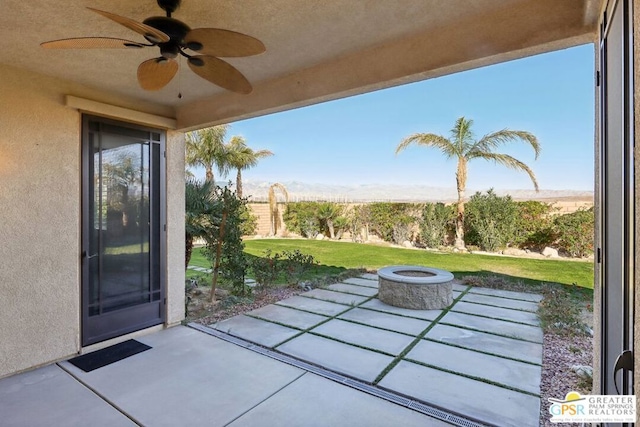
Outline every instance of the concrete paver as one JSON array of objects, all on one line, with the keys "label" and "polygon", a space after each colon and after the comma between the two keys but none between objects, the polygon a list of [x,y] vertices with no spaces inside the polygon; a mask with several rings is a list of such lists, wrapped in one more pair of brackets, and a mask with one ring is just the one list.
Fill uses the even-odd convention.
[{"label": "concrete paver", "polygon": [[360,276],[360,277],[366,279],[373,280],[377,281],[379,277],[378,276],[377,274],[369,273],[365,273],[361,275]]},{"label": "concrete paver", "polygon": [[67,362],[61,364],[74,375],[140,424],[146,426],[224,426],[274,394],[303,375],[305,371],[258,354],[186,327],[176,327],[139,338],[138,340],[152,347],[152,349],[88,373],[83,372]]},{"label": "concrete paver", "polygon": [[136,425],[132,421],[84,386],[62,369],[54,364],[49,366],[20,374],[0,380],[0,425],[9,426],[25,426],[34,427],[65,426],[132,427]]},{"label": "concrete paver", "polygon": [[376,295],[378,292],[377,288],[368,287],[349,284],[343,283],[335,283],[337,284],[332,284],[327,287],[328,289],[333,291],[344,292],[368,297]]},{"label": "concrete paver", "polygon": [[272,304],[246,313],[247,316],[253,316],[273,321],[296,328],[305,330],[317,325],[328,319],[328,317],[322,315],[305,312],[284,306]]},{"label": "concrete paver", "polygon": [[300,333],[301,331],[283,326],[277,324],[243,315],[240,315],[211,325],[212,328],[244,339],[267,347],[273,347]]},{"label": "concrete paver", "polygon": [[389,305],[382,302],[378,299],[373,299],[359,306],[359,307],[404,316],[426,320],[435,320],[442,312],[442,310],[415,310],[402,308]]},{"label": "concrete paver", "polygon": [[423,332],[432,322],[430,321],[404,317],[382,312],[358,308],[353,308],[337,318],[349,320],[373,326],[416,336]]},{"label": "concrete paver", "polygon": [[507,298],[517,299],[521,300],[534,302],[538,303],[543,299],[542,295],[529,293],[503,290],[496,289],[484,288],[472,287],[469,293],[473,293],[477,294],[497,296]]},{"label": "concrete paver", "polygon": [[482,317],[469,314],[454,312],[449,312],[441,319],[439,323],[447,324],[451,326],[457,326],[466,327],[484,332],[492,333],[505,336],[538,343],[542,343],[543,335],[542,331],[539,327],[515,323],[508,321],[501,320]]},{"label": "concrete paver", "polygon": [[393,357],[349,345],[325,338],[309,334],[304,334],[277,347],[277,350],[302,360],[307,361],[337,372],[366,381],[371,382],[393,361]]},{"label": "concrete paver", "polygon": [[294,296],[284,300],[278,301],[276,305],[290,307],[305,311],[328,316],[334,316],[347,310],[351,309],[351,307],[317,299],[301,297],[302,296]]},{"label": "concrete paver", "polygon": [[542,344],[529,342],[461,328],[439,324],[436,325],[426,334],[425,339],[435,340],[440,342],[454,344],[469,349],[482,351],[510,358],[521,360],[532,363],[542,364]]},{"label": "concrete paver", "polygon": [[539,325],[539,319],[535,313],[492,306],[478,304],[460,301],[456,303],[452,310],[457,312],[461,312],[469,314],[474,314],[497,319],[513,321],[514,322],[524,323],[535,326]]},{"label": "concrete paver", "polygon": [[348,294],[340,292],[336,292],[323,289],[314,289],[299,295],[303,297],[313,298],[336,303],[355,306],[367,300],[368,297],[358,295]]},{"label": "concrete paver", "polygon": [[480,378],[510,387],[539,395],[540,391],[541,366],[502,358],[431,341],[422,340],[404,357],[408,360],[413,360],[476,378]]},{"label": "concrete paver", "polygon": [[380,351],[394,355],[400,354],[414,339],[414,337],[349,322],[337,319],[334,319],[311,330],[311,332],[319,334],[352,344]]},{"label": "concrete paver", "polygon": [[492,425],[497,425],[505,427],[538,427],[540,398],[510,390],[490,384],[419,365],[406,361],[402,361],[383,378],[379,385],[387,389],[415,397],[419,399],[461,414],[474,418]]},{"label": "concrete paver", "polygon": [[301,426],[308,427],[346,426],[385,426],[422,427],[426,426],[443,427],[451,425],[392,403],[338,384],[313,374],[307,373],[289,385],[274,396],[251,410],[229,425],[229,427],[253,427],[258,426],[281,427]]},{"label": "concrete paver", "polygon": [[353,284],[356,285],[368,287],[378,288],[378,279],[377,274],[375,278],[376,279],[370,278],[357,277],[355,278],[349,278],[344,280],[343,283]]},{"label": "concrete paver", "polygon": [[489,305],[506,308],[528,311],[533,313],[537,312],[538,304],[534,302],[499,297],[479,294],[467,293],[460,301]]}]

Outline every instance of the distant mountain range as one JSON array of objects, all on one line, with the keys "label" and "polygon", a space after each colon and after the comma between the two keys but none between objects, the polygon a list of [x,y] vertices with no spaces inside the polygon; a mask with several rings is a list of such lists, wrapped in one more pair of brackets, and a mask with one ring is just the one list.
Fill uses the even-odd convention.
[{"label": "distant mountain range", "polygon": [[[285,186],[289,194],[290,201],[315,200],[323,200],[337,202],[360,202],[383,201],[414,202],[451,202],[457,199],[456,188],[436,187],[420,185],[379,184],[337,185],[292,181],[279,183]],[[557,200],[593,200],[593,192],[589,191],[567,190],[541,190],[537,193],[533,190],[515,190],[495,190],[496,194],[503,196],[509,194],[515,200],[538,200],[551,202]],[[245,197],[251,195],[250,201],[267,201],[269,188],[274,183],[264,181],[247,181],[242,183]],[[468,189],[467,198],[477,191]]]}]

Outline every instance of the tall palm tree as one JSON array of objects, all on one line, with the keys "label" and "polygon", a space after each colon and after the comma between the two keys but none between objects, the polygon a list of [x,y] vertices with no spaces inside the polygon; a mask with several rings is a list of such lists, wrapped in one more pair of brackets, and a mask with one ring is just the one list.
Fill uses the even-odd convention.
[{"label": "tall palm tree", "polygon": [[270,150],[261,150],[255,151],[247,145],[245,139],[241,136],[233,136],[226,146],[227,154],[227,160],[229,167],[237,170],[236,183],[236,193],[239,198],[243,198],[242,189],[242,176],[241,171],[249,169],[257,165],[259,160],[274,155]]},{"label": "tall palm tree", "polygon": [[514,170],[523,171],[528,174],[536,190],[540,190],[536,178],[532,170],[524,163],[509,155],[494,152],[500,146],[512,142],[521,141],[531,145],[535,153],[535,159],[539,156],[541,148],[537,138],[530,132],[505,129],[484,135],[481,139],[475,140],[471,128],[473,121],[460,116],[452,129],[450,138],[430,133],[420,133],[414,134],[402,140],[395,150],[396,155],[412,144],[437,148],[448,158],[457,157],[457,167],[456,178],[458,198],[457,205],[455,248],[461,249],[465,247],[464,236],[464,201],[467,178],[467,164],[470,160],[477,159],[490,160]]},{"label": "tall palm tree", "polygon": [[205,168],[206,180],[214,182],[213,168],[215,167],[221,175],[225,175],[229,172],[228,157],[224,141],[229,126],[225,124],[202,129],[187,133],[186,138],[186,164],[189,166],[201,166]]}]

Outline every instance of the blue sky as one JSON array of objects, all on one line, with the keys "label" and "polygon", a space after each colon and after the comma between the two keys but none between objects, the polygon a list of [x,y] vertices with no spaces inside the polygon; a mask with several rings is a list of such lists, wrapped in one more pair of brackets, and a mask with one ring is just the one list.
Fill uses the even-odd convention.
[{"label": "blue sky", "polygon": [[[253,149],[269,149],[276,155],[261,161],[258,166],[243,173],[245,180],[275,182],[299,181],[311,183],[342,184],[408,183],[440,187],[455,187],[455,160],[447,160],[435,149],[414,146],[395,156],[395,148],[404,137],[417,132],[428,132],[448,136],[457,118],[463,116],[473,120],[476,137],[504,128],[530,131],[538,137],[542,147],[542,153],[536,162],[530,145],[514,144],[500,150],[526,162],[534,171],[542,190],[593,190],[594,89],[593,45],[585,45],[353,97],[233,123],[227,136],[242,135]],[[505,189],[533,189],[529,176],[484,161],[476,160],[469,163],[468,190]]]}]

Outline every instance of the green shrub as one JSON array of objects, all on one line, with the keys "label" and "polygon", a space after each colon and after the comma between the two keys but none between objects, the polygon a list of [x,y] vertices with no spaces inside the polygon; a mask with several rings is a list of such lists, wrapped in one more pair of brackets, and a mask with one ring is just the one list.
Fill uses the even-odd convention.
[{"label": "green shrub", "polygon": [[521,202],[515,202],[517,210],[516,222],[512,242],[515,246],[539,250],[554,243],[553,220],[550,214],[554,210],[551,204],[538,201],[525,201]]},{"label": "green shrub", "polygon": [[312,255],[302,253],[300,250],[296,249],[292,251],[283,251],[281,256],[284,264],[283,269],[287,283],[290,284],[297,284],[303,279],[304,274],[318,263]]},{"label": "green shrub", "polygon": [[515,202],[513,202],[510,196],[498,197],[491,188],[485,195],[478,192],[474,194],[466,205],[465,232],[465,239],[466,243],[477,245],[484,250],[489,251],[495,251],[499,248],[504,247],[513,242],[514,230],[515,231],[518,212]]},{"label": "green shrub", "polygon": [[[384,240],[390,242],[403,243],[397,239],[411,240],[410,231],[407,233],[416,222],[415,210],[418,210],[420,205],[405,203],[399,203],[377,202],[368,205],[369,213],[369,224],[370,230]],[[394,229],[396,230],[394,237]]]},{"label": "green shrub", "polygon": [[595,218],[593,208],[588,209],[581,209],[572,213],[558,216],[554,218],[553,226],[557,239],[556,244],[571,256],[578,257],[586,256],[593,253],[594,227]]},{"label": "green shrub", "polygon": [[240,209],[241,232],[243,236],[248,236],[255,235],[257,228],[258,216],[253,213],[249,207],[245,203]]},{"label": "green shrub", "polygon": [[268,249],[264,251],[264,256],[260,257],[256,257],[251,260],[249,264],[251,270],[260,289],[264,291],[268,288],[272,287],[279,277],[281,270],[281,266],[279,262],[281,255],[277,253],[272,255],[272,251]]},{"label": "green shrub", "polygon": [[420,239],[423,244],[428,247],[435,248],[447,244],[447,238],[454,224],[455,218],[455,211],[453,206],[447,206],[442,203],[426,203],[422,215],[422,220],[420,223]]}]

